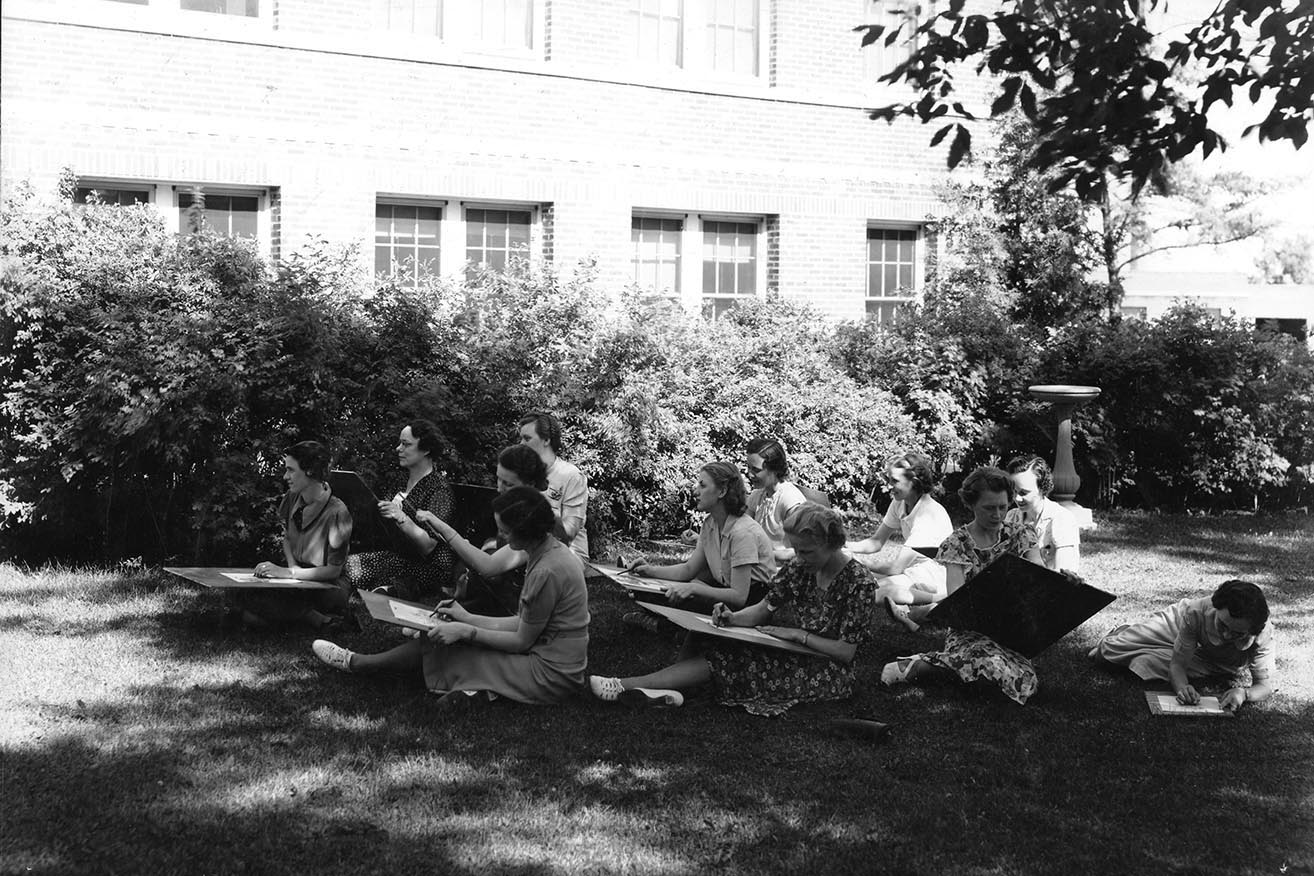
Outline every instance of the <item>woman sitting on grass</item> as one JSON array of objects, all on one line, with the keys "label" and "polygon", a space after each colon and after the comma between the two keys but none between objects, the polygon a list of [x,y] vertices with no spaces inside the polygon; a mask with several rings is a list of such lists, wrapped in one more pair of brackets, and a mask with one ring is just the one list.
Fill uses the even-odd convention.
[{"label": "woman sitting on grass", "polygon": [[437,597],[452,586],[453,553],[416,521],[416,514],[425,509],[437,517],[446,519],[452,516],[453,498],[449,484],[433,458],[440,448],[440,433],[432,421],[413,420],[401,429],[396,449],[399,467],[405,472],[395,480],[395,489],[385,492],[392,497],[378,503],[379,512],[388,524],[396,528],[401,552],[382,550],[352,555],[346,574],[354,586],[362,590],[377,589],[405,598]]},{"label": "woman sitting on grass", "polygon": [[[671,604],[692,610],[709,611],[714,604],[722,602],[731,608],[739,608],[760,600],[776,568],[771,541],[760,525],[746,514],[746,496],[742,474],[729,462],[711,462],[703,466],[698,475],[696,510],[708,513],[693,551],[684,562],[673,565],[636,564],[630,569],[643,576],[669,581],[665,595]],[[625,614],[622,622],[652,630],[656,629],[656,618],[645,610]]]},{"label": "woman sitting on grass", "polygon": [[[514,613],[524,578],[522,570],[528,559],[526,551],[514,549],[500,537],[492,546],[495,550],[488,552],[490,545],[476,546],[468,541],[443,519],[426,510],[417,511],[416,520],[438,534],[471,571],[462,600],[468,605],[477,604],[501,613]],[[505,447],[498,456],[496,469],[497,489],[500,494],[520,485],[542,491],[547,489],[546,466],[539,454],[524,443]]]},{"label": "woman sitting on grass", "polygon": [[783,523],[791,511],[807,500],[799,488],[788,480],[789,466],[784,448],[777,440],[766,438],[758,438],[748,442],[746,462],[750,483],[754,488],[747,498],[746,511],[762,528],[772,542],[775,559],[780,562],[788,559],[793,555],[784,532]]},{"label": "woman sitting on grass", "polygon": [[520,702],[541,704],[556,703],[580,690],[587,664],[589,609],[582,564],[566,545],[552,535],[556,521],[547,499],[534,488],[519,485],[499,495],[492,504],[498,531],[512,549],[526,554],[526,574],[517,617],[489,617],[471,614],[455,601],[439,604],[437,625],[426,634],[410,631],[419,641],[407,642],[379,655],[356,654],[324,639],[313,642],[312,651],[326,664],[346,672],[406,672],[420,669],[429,690],[446,694],[444,704],[467,702],[461,692],[487,691]]},{"label": "woman sitting on grass", "polygon": [[[878,602],[888,598],[900,605],[924,605],[939,601],[946,596],[946,575],[944,567],[917,549],[937,548],[952,533],[952,525],[947,512],[934,496],[939,489],[930,458],[921,453],[909,452],[894,460],[886,472],[892,502],[874,536],[847,544],[848,550],[877,575],[879,583]],[[904,543],[891,561],[881,562],[877,558],[891,536],[899,532]]]},{"label": "woman sitting on grass", "polygon": [[838,513],[810,501],[796,508],[786,520],[785,529],[796,555],[774,577],[763,600],[735,611],[722,602],[713,607],[712,621],[718,626],[755,628],[784,640],[805,645],[823,656],[812,656],[715,637],[697,636],[702,652],[645,676],[622,678],[590,676],[591,692],[604,701],[628,700],[636,702],[678,706],[683,702],[682,691],[710,683],[721,704],[738,705],[757,715],[779,715],[797,703],[849,698],[852,694],[857,645],[868,640],[873,622],[875,581],[868,570],[844,553],[845,531]]},{"label": "woman sitting on grass", "polygon": [[[948,594],[954,593],[998,557],[1008,553],[1041,565],[1034,530],[1021,521],[1006,520],[1015,493],[1010,475],[995,467],[981,467],[972,472],[965,480],[958,495],[973,513],[973,521],[955,530],[939,549],[936,560],[945,566]],[[1039,686],[1035,672],[1029,659],[981,634],[964,630],[949,630],[943,647],[938,651],[899,658],[883,667],[881,682],[887,686],[938,677],[974,681],[985,681],[998,685],[1007,696],[1023,705]],[[885,600],[886,609],[912,629],[918,629],[907,608]],[[934,623],[934,606],[929,606],[929,612],[921,613],[928,623]],[[914,618],[920,613],[915,608],[911,612]]]},{"label": "woman sitting on grass", "polygon": [[351,590],[341,578],[343,567],[347,559],[353,524],[350,512],[341,500],[333,496],[327,482],[330,458],[327,448],[317,441],[303,441],[285,449],[283,479],[289,488],[278,509],[278,516],[283,525],[283,566],[269,561],[255,565],[254,575],[265,578],[285,578],[332,583],[339,586],[334,590],[288,590],[281,592],[249,592],[233,597],[243,622],[250,626],[263,626],[272,623],[304,623],[316,629],[323,629],[340,620]]},{"label": "woman sitting on grass", "polygon": [[1190,681],[1223,676],[1230,686],[1219,699],[1223,709],[1234,710],[1247,702],[1262,702],[1276,691],[1274,646],[1267,602],[1261,589],[1252,583],[1230,579],[1219,586],[1212,596],[1180,600],[1144,622],[1116,627],[1104,636],[1090,652],[1090,658],[1126,667],[1143,680],[1168,680],[1179,702],[1194,705],[1201,697]]}]

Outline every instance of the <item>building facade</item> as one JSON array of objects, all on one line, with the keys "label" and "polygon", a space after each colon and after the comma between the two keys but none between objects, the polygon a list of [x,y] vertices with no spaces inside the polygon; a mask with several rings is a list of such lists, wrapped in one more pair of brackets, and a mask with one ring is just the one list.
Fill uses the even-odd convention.
[{"label": "building facade", "polygon": [[183,230],[194,205],[221,232],[252,237],[275,259],[316,238],[359,245],[363,263],[412,277],[420,270],[455,276],[480,263],[500,267],[517,251],[569,273],[581,260],[593,260],[604,284],[647,286],[714,313],[745,297],[771,294],[804,299],[837,318],[886,317],[922,284],[936,247],[925,223],[943,209],[935,195],[946,176],[944,149],[927,147],[931,129],[907,120],[891,125],[868,120],[864,109],[902,97],[874,80],[907,50],[904,41],[861,49],[855,24],[904,21],[929,11],[901,0],[392,0],[5,0],[0,75],[0,182],[6,194],[22,180],[50,190],[65,167],[77,174],[80,198],[94,190],[106,201],[150,201]]}]

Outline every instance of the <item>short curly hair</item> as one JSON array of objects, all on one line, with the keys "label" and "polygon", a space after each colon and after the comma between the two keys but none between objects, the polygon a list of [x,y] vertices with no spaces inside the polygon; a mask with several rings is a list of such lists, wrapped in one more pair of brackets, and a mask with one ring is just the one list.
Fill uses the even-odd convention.
[{"label": "short curly hair", "polygon": [[1222,583],[1211,597],[1211,603],[1216,610],[1227,609],[1231,617],[1248,620],[1251,627],[1251,635],[1257,635],[1263,630],[1269,618],[1269,608],[1262,590],[1255,584],[1237,579],[1232,579]]},{"label": "short curly hair", "polygon": [[1031,455],[1033,456],[1020,456],[1013,459],[1007,464],[1006,470],[1011,475],[1030,470],[1035,476],[1038,490],[1042,497],[1048,497],[1053,490],[1054,482],[1052,470],[1046,461],[1042,457]]},{"label": "short curly hair", "polygon": [[994,466],[981,466],[970,473],[963,482],[957,494],[967,508],[973,508],[986,492],[1001,492],[1007,495],[1009,502],[1013,501],[1015,492],[1012,480],[1008,473]]},{"label": "short curly hair", "polygon": [[554,531],[555,519],[552,509],[546,497],[539,491],[529,486],[518,486],[496,496],[491,503],[492,510],[500,519],[503,526],[516,539],[527,542],[539,542]]},{"label": "short curly hair", "polygon": [[514,444],[503,449],[498,455],[497,464],[511,472],[525,485],[541,490],[547,490],[547,473],[546,466],[539,455],[525,444]]},{"label": "short curly hair", "polygon": [[784,531],[793,539],[800,536],[812,539],[832,550],[842,548],[847,540],[847,535],[842,519],[838,512],[811,501],[801,503],[789,513],[783,524]]},{"label": "short curly hair", "polygon": [[728,514],[732,516],[740,516],[745,513],[747,506],[747,495],[742,474],[734,464],[722,461],[714,461],[704,465],[699,471],[707,473],[717,488],[726,490],[722,501]]},{"label": "short curly hair", "polygon": [[321,481],[327,480],[331,462],[329,449],[319,441],[308,440],[296,443],[284,449],[283,455],[295,460],[304,473],[312,480]]}]

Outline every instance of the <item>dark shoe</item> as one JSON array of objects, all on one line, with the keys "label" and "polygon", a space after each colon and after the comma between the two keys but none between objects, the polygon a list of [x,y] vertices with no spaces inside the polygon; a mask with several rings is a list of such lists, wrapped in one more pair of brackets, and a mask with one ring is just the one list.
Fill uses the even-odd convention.
[{"label": "dark shoe", "polygon": [[473,691],[455,690],[441,694],[436,705],[437,709],[446,714],[455,714],[464,713],[476,710],[490,701],[485,691]]},{"label": "dark shoe", "polygon": [[622,623],[630,627],[652,633],[657,633],[660,628],[660,621],[658,617],[650,612],[643,610],[626,612],[621,619]]},{"label": "dark shoe", "polygon": [[347,612],[340,616],[332,616],[324,623],[319,626],[317,632],[337,638],[346,635],[355,634],[361,632],[361,624],[354,614]]},{"label": "dark shoe", "polygon": [[873,720],[860,718],[845,718],[828,721],[827,728],[836,735],[875,742],[887,740],[891,729],[891,725]]}]

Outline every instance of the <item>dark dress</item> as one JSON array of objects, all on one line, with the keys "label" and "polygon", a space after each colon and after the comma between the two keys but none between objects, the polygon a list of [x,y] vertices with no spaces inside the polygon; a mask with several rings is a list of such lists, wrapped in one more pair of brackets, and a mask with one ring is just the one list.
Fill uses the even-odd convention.
[{"label": "dark dress", "polygon": [[[358,589],[369,590],[386,585],[394,596],[414,599],[439,598],[453,583],[454,554],[448,545],[440,539],[427,556],[420,556],[416,550],[404,555],[390,550],[374,551],[351,555],[346,571],[348,581]],[[408,517],[415,522],[417,510],[427,510],[445,521],[451,521],[454,507],[452,490],[442,473],[435,469],[419,480],[406,497],[403,506]],[[387,494],[387,499],[405,491],[405,475]]]},{"label": "dark dress", "polygon": [[[981,680],[995,684],[1011,699],[1022,705],[1038,688],[1038,679],[1030,661],[1019,653],[997,643],[988,637],[972,631],[951,629],[947,632],[944,645],[940,650],[914,655],[922,660],[950,671],[966,682]],[[936,560],[946,565],[962,565],[965,584],[1001,555],[1008,553],[1021,557],[1036,545],[1035,529],[1020,520],[1006,520],[997,543],[986,550],[977,547],[967,525],[958,528],[941,544]],[[935,611],[927,615],[927,625],[934,625]]]},{"label": "dark dress", "polygon": [[[752,715],[780,715],[797,703],[844,699],[853,695],[854,664],[717,638],[706,641],[704,655],[710,668],[716,697],[724,705],[743,706]],[[815,573],[796,560],[789,560],[776,574],[768,586],[767,602],[773,609],[773,625],[800,628],[818,636],[858,644],[869,641],[874,619],[875,578],[870,571],[851,558],[824,592],[817,587]]]}]

